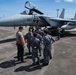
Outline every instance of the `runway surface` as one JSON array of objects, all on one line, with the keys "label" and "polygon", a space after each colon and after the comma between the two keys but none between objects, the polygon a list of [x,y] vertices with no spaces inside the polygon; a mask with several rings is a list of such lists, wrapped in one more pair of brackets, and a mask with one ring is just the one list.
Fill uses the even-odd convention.
[{"label": "runway surface", "polygon": [[[18,62],[16,57],[17,55],[16,56],[17,51],[16,46],[15,42],[16,44],[15,34],[17,30],[17,29],[16,27],[15,31],[13,27],[0,27],[0,75],[76,75],[76,31],[72,31],[72,32],[67,34],[62,37],[61,38],[60,40],[56,41],[53,45],[53,51],[52,49],[53,58],[54,59],[50,60],[50,62],[48,66],[44,66],[43,67],[42,62],[40,66],[36,65],[37,66],[33,66],[31,65],[32,63],[31,55],[24,55],[24,61],[26,62],[22,63]],[[23,33],[25,34],[27,32],[28,28],[24,28],[24,32]],[[27,53],[27,48],[25,48],[25,52]]]}]

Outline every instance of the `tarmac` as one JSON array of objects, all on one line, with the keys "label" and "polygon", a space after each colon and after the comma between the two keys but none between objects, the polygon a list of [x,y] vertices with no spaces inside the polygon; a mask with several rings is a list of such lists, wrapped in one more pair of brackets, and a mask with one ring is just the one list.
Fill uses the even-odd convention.
[{"label": "tarmac", "polygon": [[[17,26],[15,29],[15,31],[13,27],[0,27],[0,75],[76,75],[76,30],[74,30],[70,31],[65,34],[62,34],[62,38],[61,36],[60,40],[56,41],[53,45],[52,53],[53,57],[50,61],[49,65],[47,66],[43,66],[41,62],[40,66],[38,65],[33,66],[32,63],[31,55],[28,55],[27,52],[28,52],[26,47],[25,46],[25,51],[26,55],[24,55],[24,62],[22,63],[17,61],[17,55],[16,40],[15,34],[17,30]],[[27,26],[25,29],[24,27],[24,31],[23,33],[25,34],[27,32],[28,28]],[[41,59],[41,61],[43,57],[42,55]],[[56,36],[53,37],[56,38]]]}]

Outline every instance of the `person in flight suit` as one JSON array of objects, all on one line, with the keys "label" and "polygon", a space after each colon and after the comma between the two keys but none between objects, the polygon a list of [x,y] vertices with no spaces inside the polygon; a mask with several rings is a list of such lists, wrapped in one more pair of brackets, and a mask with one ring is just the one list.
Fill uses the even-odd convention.
[{"label": "person in flight suit", "polygon": [[36,63],[35,58],[37,58],[38,62],[39,66],[40,65],[40,61],[39,54],[39,50],[40,42],[38,38],[37,39],[37,35],[34,31],[33,36],[33,37],[31,41],[32,51],[32,55],[33,65],[37,64]]},{"label": "person in flight suit", "polygon": [[38,31],[37,34],[37,38],[38,38],[40,42],[39,51],[40,56],[41,56],[42,44],[42,39],[41,32]]},{"label": "person in flight suit", "polygon": [[29,28],[29,32],[25,34],[27,35],[24,36],[26,43],[27,41],[27,46],[29,54],[31,54],[31,50],[30,52],[31,46],[31,40],[33,36],[33,32],[31,31],[33,31],[31,27]]},{"label": "person in flight suit", "polygon": [[60,40],[60,36],[61,30],[58,26],[57,31],[57,39]]},{"label": "person in flight suit", "polygon": [[54,40],[51,35],[48,34],[48,30],[44,30],[43,45],[43,52],[44,60],[43,65],[48,65],[49,63],[49,59],[52,59],[51,50],[51,45],[54,41]]},{"label": "person in flight suit", "polygon": [[35,32],[36,32],[40,29],[38,25],[36,25],[35,28]]},{"label": "person in flight suit", "polygon": [[24,49],[24,45],[25,43],[24,38],[22,33],[23,29],[22,25],[21,27],[20,25],[19,29],[16,34],[16,40],[17,38],[16,43],[18,51],[17,53],[18,61],[20,60],[21,62],[25,61],[23,59]]}]

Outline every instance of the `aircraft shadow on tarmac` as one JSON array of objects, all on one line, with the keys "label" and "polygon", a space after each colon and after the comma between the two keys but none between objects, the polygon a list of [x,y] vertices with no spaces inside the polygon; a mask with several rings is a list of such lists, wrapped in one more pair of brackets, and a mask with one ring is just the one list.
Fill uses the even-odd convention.
[{"label": "aircraft shadow on tarmac", "polygon": [[67,32],[65,32],[61,34],[61,38],[66,37],[75,37],[76,36],[76,32],[72,33],[74,32],[65,31]]},{"label": "aircraft shadow on tarmac", "polygon": [[[68,31],[65,32],[61,34],[61,38],[66,37],[75,37],[76,36],[76,32],[72,33]],[[10,38],[8,39],[0,40],[0,44],[10,42],[16,41],[16,38]],[[52,36],[58,36],[53,34],[52,34]]]},{"label": "aircraft shadow on tarmac", "polygon": [[9,38],[11,39],[0,40],[0,44],[9,42],[16,41],[16,38]]}]

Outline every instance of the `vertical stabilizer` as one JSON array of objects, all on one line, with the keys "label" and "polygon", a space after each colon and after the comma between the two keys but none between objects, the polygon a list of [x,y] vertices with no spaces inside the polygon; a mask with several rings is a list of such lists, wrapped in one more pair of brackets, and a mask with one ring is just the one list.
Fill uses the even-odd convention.
[{"label": "vertical stabilizer", "polygon": [[59,17],[60,18],[64,18],[65,9],[63,8],[61,13]]},{"label": "vertical stabilizer", "polygon": [[76,20],[76,14],[75,12],[74,20]]}]

